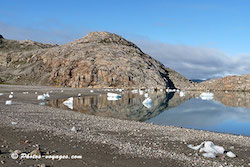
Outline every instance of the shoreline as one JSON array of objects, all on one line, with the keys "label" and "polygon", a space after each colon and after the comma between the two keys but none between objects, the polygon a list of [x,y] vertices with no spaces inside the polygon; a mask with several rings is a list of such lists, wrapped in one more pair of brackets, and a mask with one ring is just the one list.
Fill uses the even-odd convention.
[{"label": "shoreline", "polygon": [[[70,142],[77,143],[77,148],[83,146],[89,146],[88,153],[97,154],[106,158],[91,164],[95,157],[88,159],[85,157],[81,160],[74,160],[74,163],[84,164],[87,166],[108,166],[117,166],[116,162],[121,166],[150,166],[168,166],[167,163],[171,166],[235,166],[248,166],[250,162],[250,137],[219,133],[169,126],[156,125],[142,122],[123,120],[105,117],[101,117],[45,106],[36,105],[37,99],[31,100],[34,94],[23,95],[22,92],[26,91],[33,92],[37,91],[40,92],[65,90],[64,96],[77,95],[80,89],[82,94],[88,94],[90,89],[72,88],[63,88],[32,86],[23,86],[11,85],[5,86],[0,85],[0,93],[13,91],[15,95],[13,101],[16,100],[13,105],[7,106],[4,104],[6,97],[0,97],[0,118],[1,134],[8,134],[5,140],[11,140],[11,135],[22,133],[26,135],[37,136],[50,136],[51,139],[42,144],[49,147],[52,140],[56,145],[60,154],[65,154],[63,147],[67,148],[68,153],[73,153],[74,149],[73,146],[65,144]],[[220,157],[213,159],[202,157],[201,153],[188,148],[186,144],[192,144],[197,145],[206,140],[212,141],[217,145],[223,146],[227,150],[234,152],[237,156],[236,158]],[[49,165],[52,161],[38,160],[26,160],[34,164],[43,163]],[[8,155],[4,159],[6,165],[13,162]],[[53,161],[53,162],[55,167],[64,161]],[[79,154],[86,151],[85,149],[80,149],[75,153]],[[77,132],[70,131],[73,126],[77,128]],[[57,98],[61,95],[55,95],[50,98]],[[58,139],[66,141],[60,144]],[[13,121],[18,123],[15,125],[10,124]],[[65,166],[70,166],[72,160]],[[4,144],[0,138],[0,145]],[[43,141],[38,139],[38,144]],[[111,157],[117,157],[113,161]],[[17,144],[12,141],[13,146]],[[101,149],[94,149],[96,146]],[[26,97],[30,98],[28,101]]]}]

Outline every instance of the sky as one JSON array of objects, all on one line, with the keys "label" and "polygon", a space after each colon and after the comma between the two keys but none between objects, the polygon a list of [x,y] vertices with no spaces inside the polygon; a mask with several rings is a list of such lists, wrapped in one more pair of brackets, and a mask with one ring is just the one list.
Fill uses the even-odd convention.
[{"label": "sky", "polygon": [[0,32],[5,38],[22,40],[27,39],[41,42],[63,44],[83,37],[88,33],[92,31],[106,31],[118,34],[137,45],[146,53],[160,61],[166,66],[175,70],[190,79],[203,79],[221,77],[228,75],[240,75],[250,73],[250,1],[248,0],[144,0],[128,0],[124,1],[112,0],[46,0],[0,0],[1,7],[0,14]]}]

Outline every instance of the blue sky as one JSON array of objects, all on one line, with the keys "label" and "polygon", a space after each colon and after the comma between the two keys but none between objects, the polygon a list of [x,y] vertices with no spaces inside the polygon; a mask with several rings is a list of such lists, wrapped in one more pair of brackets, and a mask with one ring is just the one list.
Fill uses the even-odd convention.
[{"label": "blue sky", "polygon": [[[59,0],[13,0],[9,1],[5,0],[1,0],[0,21],[0,32],[5,38],[14,39],[29,39],[37,41],[63,44],[82,37],[91,31],[107,31],[119,34],[137,44],[147,53],[156,58],[168,66],[176,70],[189,78],[205,78],[218,77],[230,74],[244,74],[250,72],[248,65],[250,66],[249,62],[239,62],[241,58],[250,59],[250,20],[250,0],[153,0],[128,0],[124,1],[112,0],[91,0],[87,1],[81,0],[73,0],[69,1]],[[194,57],[202,60],[206,57],[219,59],[222,63],[231,59],[228,63],[226,69],[215,69],[209,61],[206,67],[198,68],[199,64],[184,60],[184,56],[189,57]],[[241,68],[230,71],[230,63],[235,65],[236,63],[245,65]],[[165,56],[164,52],[170,54],[174,52],[179,52],[174,55],[177,58],[171,62],[166,59],[173,59],[173,54]],[[207,73],[196,74],[196,70],[205,70]],[[182,67],[190,67],[188,73]],[[173,61],[180,61],[179,65]],[[208,72],[211,66],[212,72]],[[186,52],[190,53],[185,56]],[[180,50],[184,51],[179,53]]]}]

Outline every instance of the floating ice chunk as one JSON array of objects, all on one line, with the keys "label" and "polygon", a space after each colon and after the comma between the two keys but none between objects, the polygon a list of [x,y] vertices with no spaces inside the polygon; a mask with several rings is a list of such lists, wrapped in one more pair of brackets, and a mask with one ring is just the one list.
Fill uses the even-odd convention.
[{"label": "floating ice chunk", "polygon": [[13,92],[9,93],[12,94],[13,94]]},{"label": "floating ice chunk", "polygon": [[47,91],[45,95],[44,93],[43,95],[45,98],[47,97],[50,97],[49,93]]},{"label": "floating ice chunk", "polygon": [[37,92],[34,93],[37,94]]},{"label": "floating ice chunk", "polygon": [[237,156],[235,154],[230,151],[226,153],[227,156],[231,158],[235,158]]},{"label": "floating ice chunk", "polygon": [[122,92],[122,89],[117,88],[116,91]]},{"label": "floating ice chunk", "polygon": [[121,97],[119,98],[123,97],[119,94],[113,93],[107,93],[107,96],[112,97]]},{"label": "floating ice chunk", "polygon": [[138,91],[139,90],[135,89],[130,92],[134,93],[138,93]]},{"label": "floating ice chunk", "polygon": [[81,96],[81,93],[78,93],[78,96]]},{"label": "floating ice chunk", "polygon": [[71,131],[76,132],[77,132],[77,130],[75,126],[74,125],[71,129]]},{"label": "floating ice chunk", "polygon": [[145,99],[142,103],[146,108],[151,108],[152,106],[152,99],[149,97]]},{"label": "floating ice chunk", "polygon": [[45,105],[45,102],[41,102],[41,103],[38,104],[42,106]]},{"label": "floating ice chunk", "polygon": [[11,93],[9,96],[9,98],[13,98],[14,97]]},{"label": "floating ice chunk", "polygon": [[184,97],[185,96],[185,92],[181,91],[180,91],[179,95],[181,96],[179,97]]},{"label": "floating ice chunk", "polygon": [[150,95],[147,93],[145,93],[144,96],[146,98]]},{"label": "floating ice chunk", "polygon": [[23,94],[28,94],[28,92],[23,92]]},{"label": "floating ice chunk", "polygon": [[122,98],[118,97],[111,97],[113,96],[109,97],[108,95],[107,100],[112,101],[120,100]]},{"label": "floating ice chunk", "polygon": [[214,94],[209,92],[203,92],[202,94],[201,92],[200,98],[203,100],[213,100],[214,96]]},{"label": "floating ice chunk", "polygon": [[122,98],[123,97],[119,94],[113,93],[107,93],[107,100],[118,100]]},{"label": "floating ice chunk", "polygon": [[4,93],[0,93],[0,96],[4,95],[2,94]]},{"label": "floating ice chunk", "polygon": [[11,100],[7,100],[5,103],[5,105],[9,105],[13,104]]},{"label": "floating ice chunk", "polygon": [[73,97],[68,98],[66,101],[63,102],[64,105],[73,110]]},{"label": "floating ice chunk", "polygon": [[65,90],[61,90],[62,94],[64,91]]},{"label": "floating ice chunk", "polygon": [[91,90],[89,91],[92,93],[95,91]]},{"label": "floating ice chunk", "polygon": [[139,89],[139,94],[142,95],[144,94],[144,91],[140,90]]},{"label": "floating ice chunk", "polygon": [[45,100],[45,96],[43,95],[38,95],[37,98],[37,100]]}]

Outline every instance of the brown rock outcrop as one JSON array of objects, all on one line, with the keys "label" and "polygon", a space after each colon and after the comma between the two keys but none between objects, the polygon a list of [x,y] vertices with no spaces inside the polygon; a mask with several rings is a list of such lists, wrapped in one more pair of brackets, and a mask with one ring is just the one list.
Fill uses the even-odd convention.
[{"label": "brown rock outcrop", "polygon": [[245,74],[247,75],[235,76],[228,76],[223,78],[217,79],[212,79],[198,84],[197,83],[195,87],[189,89],[200,90],[210,90],[227,91],[250,91],[250,74]]},{"label": "brown rock outcrop", "polygon": [[[64,45],[58,46],[47,44],[43,44],[29,41],[25,42],[6,40],[4,44],[0,44],[0,77],[4,83],[11,83],[41,85],[55,85],[73,87],[109,87],[132,88],[164,88],[168,87],[175,88],[180,88],[193,85],[190,81],[176,72],[166,67],[158,61],[141,51],[137,46],[118,35],[106,32],[92,32],[85,37]],[[11,47],[6,47],[8,43]],[[6,72],[2,71],[5,68]]]}]

